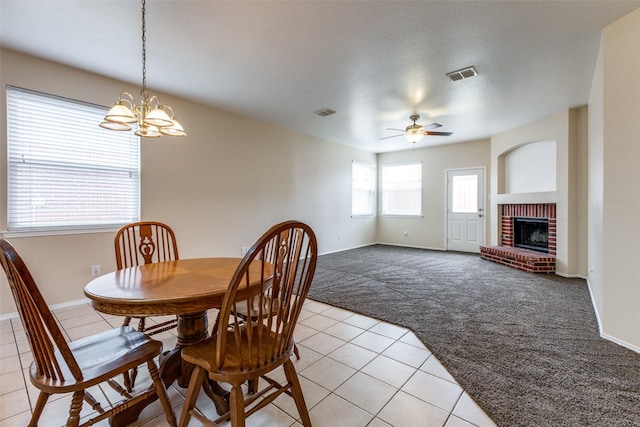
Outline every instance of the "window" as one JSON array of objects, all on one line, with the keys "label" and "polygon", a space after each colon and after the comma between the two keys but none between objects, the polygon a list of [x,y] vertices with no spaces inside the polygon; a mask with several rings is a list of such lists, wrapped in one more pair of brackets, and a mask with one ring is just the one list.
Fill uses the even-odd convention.
[{"label": "window", "polygon": [[422,213],[421,207],[422,185],[421,163],[410,163],[412,164],[390,165],[386,165],[382,167],[382,215],[397,215],[420,216]]},{"label": "window", "polygon": [[353,161],[352,166],[352,216],[375,216],[376,188],[376,179],[375,166],[368,164]]},{"label": "window", "polygon": [[478,175],[454,175],[452,181],[452,213],[474,213],[478,212]]},{"label": "window", "polygon": [[139,155],[140,139],[131,132],[114,132],[98,127],[108,108],[12,87],[7,88],[8,194],[7,227],[9,231],[40,231],[112,228],[139,219]]}]

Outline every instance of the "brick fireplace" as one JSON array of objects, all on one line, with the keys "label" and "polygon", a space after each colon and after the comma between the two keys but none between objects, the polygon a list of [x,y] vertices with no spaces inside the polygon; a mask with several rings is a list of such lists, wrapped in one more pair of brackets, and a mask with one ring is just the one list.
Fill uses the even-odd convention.
[{"label": "brick fireplace", "polygon": [[500,226],[501,236],[501,246],[513,247],[514,230],[513,229],[514,218],[520,217],[531,218],[542,218],[548,220],[548,255],[556,255],[556,204],[507,204],[505,205],[500,205],[501,211],[501,222]]},{"label": "brick fireplace", "polygon": [[[500,246],[481,246],[480,250],[482,258],[529,272],[538,273],[542,272],[550,273],[555,271],[556,240],[556,205],[551,203],[545,204],[509,204],[499,205],[500,219],[499,229],[500,233],[499,240]],[[534,250],[514,246],[514,218],[543,219],[548,226],[548,230],[545,236],[546,248]]]}]

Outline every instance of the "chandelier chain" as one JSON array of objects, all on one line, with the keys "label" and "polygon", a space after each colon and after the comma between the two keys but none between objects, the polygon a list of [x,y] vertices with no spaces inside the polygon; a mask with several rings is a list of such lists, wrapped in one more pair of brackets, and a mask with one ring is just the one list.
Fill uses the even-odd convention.
[{"label": "chandelier chain", "polygon": [[146,82],[146,0],[142,0],[142,86],[141,95],[143,99],[147,99]]},{"label": "chandelier chain", "polygon": [[142,6],[141,16],[142,26],[141,36],[142,46],[142,87],[140,91],[141,98],[138,103],[129,92],[123,91],[113,107],[109,111],[99,126],[106,129],[116,131],[127,131],[132,130],[132,125],[137,124],[136,136],[150,138],[156,138],[164,135],[180,137],[187,135],[184,129],[177,120],[173,109],[169,105],[161,104],[159,98],[155,95],[150,97],[147,91],[146,78],[146,0],[141,0]]}]

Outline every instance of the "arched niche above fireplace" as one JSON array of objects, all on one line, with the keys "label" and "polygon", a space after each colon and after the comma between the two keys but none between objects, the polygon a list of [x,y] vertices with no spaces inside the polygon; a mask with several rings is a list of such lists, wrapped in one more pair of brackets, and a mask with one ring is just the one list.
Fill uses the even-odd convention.
[{"label": "arched niche above fireplace", "polygon": [[556,141],[549,140],[547,141],[537,141],[524,144],[506,152],[501,155],[499,164],[501,169],[499,176],[502,181],[500,187],[500,194],[519,194],[549,192],[555,192],[557,187],[556,150]]}]

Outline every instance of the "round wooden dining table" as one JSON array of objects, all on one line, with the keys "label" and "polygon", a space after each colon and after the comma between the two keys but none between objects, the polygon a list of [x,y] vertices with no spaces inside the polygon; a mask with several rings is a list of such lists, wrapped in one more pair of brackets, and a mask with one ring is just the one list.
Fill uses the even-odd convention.
[{"label": "round wooden dining table", "polygon": [[[164,353],[160,361],[160,374],[167,387],[177,380],[180,387],[187,387],[192,367],[183,364],[180,352],[182,347],[196,343],[208,337],[208,327],[207,310],[220,307],[231,279],[242,259],[238,258],[196,258],[146,264],[109,273],[92,280],[84,289],[85,296],[89,298],[94,309],[106,314],[126,316],[149,316],[178,315],[177,344],[175,348]],[[227,410],[226,392],[213,382],[204,389],[214,402],[219,413]],[[140,412],[149,402],[145,402],[137,408],[133,408],[127,413],[118,414],[111,421],[111,425],[127,425],[136,420]],[[256,260],[250,268],[250,274],[260,278],[259,270],[266,265]],[[250,293],[261,291],[261,282],[255,282],[255,288],[249,288]],[[236,297],[237,301],[246,300],[250,295],[240,293]]]}]

